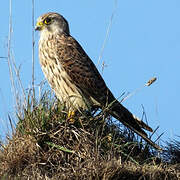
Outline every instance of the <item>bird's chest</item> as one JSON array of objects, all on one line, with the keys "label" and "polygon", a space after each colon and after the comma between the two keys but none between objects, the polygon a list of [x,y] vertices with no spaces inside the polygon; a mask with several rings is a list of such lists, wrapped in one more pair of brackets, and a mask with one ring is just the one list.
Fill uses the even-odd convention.
[{"label": "bird's chest", "polygon": [[[76,86],[68,74],[63,67],[62,62],[61,64],[62,60],[61,57],[63,56],[59,54],[60,50],[50,41],[40,41],[39,44],[39,57],[40,63],[42,70],[50,85],[53,90],[58,98],[59,99],[65,102],[66,102],[67,106],[72,106],[77,108],[79,107],[86,108],[87,106],[85,101],[84,103],[84,97],[82,97],[82,93],[80,89]],[[66,59],[65,56],[64,59]]]},{"label": "bird's chest", "polygon": [[[61,63],[61,61],[56,52],[57,52],[54,46],[54,49],[49,47],[53,45],[49,45],[48,46],[48,42],[39,44],[39,58],[41,67],[43,72],[49,83],[51,87],[54,91],[56,95],[60,100],[67,101],[76,101],[74,100],[75,98],[77,102],[78,95],[80,98],[80,91],[75,85],[72,81],[63,67]],[[78,105],[80,103],[79,101]]]}]

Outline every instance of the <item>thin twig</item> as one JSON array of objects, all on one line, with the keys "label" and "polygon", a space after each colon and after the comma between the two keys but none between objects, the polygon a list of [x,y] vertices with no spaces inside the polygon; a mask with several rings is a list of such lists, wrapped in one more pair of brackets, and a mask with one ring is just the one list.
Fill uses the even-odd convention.
[{"label": "thin twig", "polygon": [[23,86],[19,73],[19,68],[17,68],[14,58],[14,57],[15,56],[11,55],[12,62],[14,67],[14,70],[16,74],[17,79],[19,83],[19,85],[23,93],[25,105],[26,108],[27,103],[25,91],[23,87]]},{"label": "thin twig", "polygon": [[[148,87],[156,81],[157,79],[158,78],[154,77],[150,79],[146,84],[139,88],[135,90],[131,93],[130,93],[120,101],[121,103],[135,94],[140,91],[145,87]],[[118,99],[119,99],[119,98],[118,97]]]},{"label": "thin twig", "polygon": [[144,104],[141,104],[143,112],[141,120],[142,118],[142,121],[144,116],[145,120],[145,121],[148,126],[148,123],[147,116],[145,110],[145,109],[143,105]]},{"label": "thin twig", "polygon": [[35,81],[34,68],[35,61],[34,58],[34,47],[35,43],[34,36],[34,0],[32,0],[32,90],[33,94],[32,101],[32,107],[34,107],[35,92],[34,81]]},{"label": "thin twig", "polygon": [[0,57],[2,59],[7,59],[9,57]]},{"label": "thin twig", "polygon": [[16,108],[17,106],[17,98],[16,94],[17,95],[14,81],[12,69],[11,58],[11,43],[12,27],[12,0],[9,0],[9,25],[8,40],[8,45],[7,43],[8,53],[7,59],[8,61],[8,65],[10,77],[12,88],[11,90],[14,95],[14,98],[16,99],[15,103],[16,101]]},{"label": "thin twig", "polygon": [[[98,60],[97,67],[99,65],[103,54],[106,43],[109,36],[110,31],[112,26],[112,22],[115,12],[117,8],[117,0],[115,0],[115,4],[114,9],[111,16],[109,24],[107,29],[105,38],[102,46]],[[102,69],[102,71],[104,67],[103,65]]]}]

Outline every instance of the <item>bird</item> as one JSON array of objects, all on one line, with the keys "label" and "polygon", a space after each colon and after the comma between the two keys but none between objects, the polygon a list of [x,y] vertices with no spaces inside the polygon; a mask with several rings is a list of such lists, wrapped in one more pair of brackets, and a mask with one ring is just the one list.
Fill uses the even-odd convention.
[{"label": "bird", "polygon": [[107,86],[101,75],[93,62],[78,42],[70,33],[68,21],[60,14],[55,12],[48,12],[38,17],[35,29],[40,32],[39,45],[39,59],[42,70],[48,82],[59,100],[65,102],[65,105],[73,112],[79,109],[87,110],[90,107],[97,107],[101,109],[107,108],[108,114],[112,116],[118,120],[128,128],[143,138],[150,145],[158,150],[161,150],[161,147],[156,144],[150,139],[149,139],[145,130],[153,132],[152,128],[135,116],[118,101],[114,96],[111,91]]}]

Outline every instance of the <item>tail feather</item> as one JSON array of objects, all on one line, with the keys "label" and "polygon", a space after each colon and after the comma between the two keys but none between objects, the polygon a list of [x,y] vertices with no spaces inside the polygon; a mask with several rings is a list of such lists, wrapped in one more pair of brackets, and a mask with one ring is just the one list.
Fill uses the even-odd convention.
[{"label": "tail feather", "polygon": [[114,105],[110,109],[110,114],[121,122],[126,126],[143,138],[145,141],[155,148],[161,151],[163,149],[161,148],[151,140],[148,138],[146,133],[143,129],[147,130],[151,132],[153,132],[152,128],[150,127],[138,118],[136,117],[123,106],[118,102],[116,101]]},{"label": "tail feather", "polygon": [[134,115],[133,116],[133,117],[139,125],[140,127],[150,132],[154,132],[152,131],[154,130],[145,123],[137,117]]}]

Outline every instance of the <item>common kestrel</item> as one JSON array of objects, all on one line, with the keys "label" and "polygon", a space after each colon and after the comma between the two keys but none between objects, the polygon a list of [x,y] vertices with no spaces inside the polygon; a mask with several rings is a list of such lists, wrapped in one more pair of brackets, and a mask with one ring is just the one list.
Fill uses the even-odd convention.
[{"label": "common kestrel", "polygon": [[51,87],[54,91],[56,95],[61,101],[65,102],[68,107],[73,111],[79,109],[87,109],[94,106],[98,107],[102,109],[108,106],[108,113],[117,119],[121,122],[126,126],[139,135],[151,145],[157,149],[162,149],[150,140],[147,135],[143,129],[145,129],[152,132],[153,130],[146,124],[135,116],[122,105],[116,99],[106,85],[104,81],[93,62],[88,56],[81,46],[70,34],[69,27],[68,23],[64,17],[57,13],[51,12],[42,15],[38,18],[36,26],[36,30],[40,30],[39,51],[39,56],[40,64],[45,75]]}]

